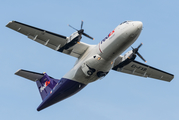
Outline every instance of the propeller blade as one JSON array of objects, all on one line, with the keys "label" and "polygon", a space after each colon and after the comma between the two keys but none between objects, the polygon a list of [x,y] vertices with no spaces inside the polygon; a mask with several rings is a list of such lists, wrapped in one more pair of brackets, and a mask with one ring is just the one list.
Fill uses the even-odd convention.
[{"label": "propeller blade", "polygon": [[94,40],[94,38],[90,36],[85,33],[82,33],[83,35],[93,40]]},{"label": "propeller blade", "polygon": [[79,31],[77,29],[68,24],[68,26],[72,28],[77,31]]},{"label": "propeller blade", "polygon": [[133,50],[135,49],[131,46],[131,47]]},{"label": "propeller blade", "polygon": [[143,44],[142,42],[138,47],[138,50]]},{"label": "propeller blade", "polygon": [[79,30],[78,30],[72,26],[68,24],[68,26],[72,28],[78,32],[80,37],[81,40],[81,36],[82,34],[87,37],[93,40],[94,40],[94,38],[85,33],[84,34],[84,29],[82,29],[83,26],[83,19],[81,22],[81,29]]},{"label": "propeller blade", "polygon": [[81,22],[81,30],[83,26],[83,19]]},{"label": "propeller blade", "polygon": [[141,54],[137,52],[136,54],[145,62],[148,62],[140,55]]},{"label": "propeller blade", "polygon": [[138,51],[139,49],[143,44],[142,42],[137,48],[134,48],[131,46],[132,49],[134,54],[136,54],[145,62],[147,62],[140,54]]}]

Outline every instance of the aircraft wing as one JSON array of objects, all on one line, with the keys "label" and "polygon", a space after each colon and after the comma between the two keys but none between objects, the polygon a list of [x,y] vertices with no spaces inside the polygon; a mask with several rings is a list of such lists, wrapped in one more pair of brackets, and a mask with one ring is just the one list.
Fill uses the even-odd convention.
[{"label": "aircraft wing", "polygon": [[174,77],[175,76],[171,74],[166,72],[150,66],[139,62],[134,60],[135,61],[132,61],[128,64],[120,68],[116,65],[115,64],[113,68],[112,68],[113,70],[121,72],[130,74],[139,76],[144,77],[148,78],[146,77],[148,77],[161,80],[170,82]]},{"label": "aircraft wing", "polygon": [[[25,35],[29,38],[39,43],[57,51],[67,43],[68,39],[66,36],[64,36],[51,32],[38,28],[22,23],[15,21],[11,21],[5,26],[12,29]],[[80,42],[80,44],[75,44],[75,45],[71,47],[66,50],[63,50],[63,53],[73,56],[78,58],[80,56],[88,49],[89,45],[84,43]]]}]

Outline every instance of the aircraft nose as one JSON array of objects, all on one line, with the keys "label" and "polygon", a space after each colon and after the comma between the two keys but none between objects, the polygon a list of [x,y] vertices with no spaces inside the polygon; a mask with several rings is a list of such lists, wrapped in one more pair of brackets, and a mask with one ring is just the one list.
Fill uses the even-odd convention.
[{"label": "aircraft nose", "polygon": [[137,21],[136,24],[137,24],[137,28],[141,30],[143,26],[143,23],[141,21]]},{"label": "aircraft nose", "polygon": [[139,36],[139,35],[141,32],[143,27],[143,23],[140,21],[134,21],[133,20],[132,25],[129,29],[130,33],[129,31],[130,37],[134,37]]},{"label": "aircraft nose", "polygon": [[143,26],[143,23],[140,21],[134,21],[133,24],[135,30],[133,31],[137,33],[135,34],[139,34],[142,30]]}]

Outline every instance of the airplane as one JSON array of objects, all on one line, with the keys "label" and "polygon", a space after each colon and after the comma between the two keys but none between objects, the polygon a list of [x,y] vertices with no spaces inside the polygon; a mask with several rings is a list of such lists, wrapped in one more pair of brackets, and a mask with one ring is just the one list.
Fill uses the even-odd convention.
[{"label": "airplane", "polygon": [[16,21],[11,21],[5,26],[25,35],[32,40],[37,42],[54,50],[78,58],[73,68],[68,72],[60,79],[55,79],[51,77],[45,73],[39,73],[21,69],[14,74],[23,77],[32,81],[36,82],[39,91],[42,99],[42,103],[38,106],[37,111],[39,111],[52,105],[73,95],[78,92],[90,83],[95,81],[106,76],[109,72],[111,70],[147,78],[147,77],[161,80],[170,82],[174,77],[174,75],[169,73],[150,66],[135,60],[136,56],[139,56],[142,60],[146,62],[146,61],[141,55],[138,51],[142,44],[142,42],[137,48],[133,48],[122,56],[121,54],[135,42],[139,36],[141,32],[144,24],[140,21],[125,21],[120,24],[113,30],[101,41],[96,45],[91,45],[81,42],[82,36],[83,35],[91,39],[95,39],[94,38],[85,33],[83,28],[83,21],[81,21],[81,29],[79,30],[75,28],[70,25],[68,25],[77,31],[68,37],[51,32]]}]

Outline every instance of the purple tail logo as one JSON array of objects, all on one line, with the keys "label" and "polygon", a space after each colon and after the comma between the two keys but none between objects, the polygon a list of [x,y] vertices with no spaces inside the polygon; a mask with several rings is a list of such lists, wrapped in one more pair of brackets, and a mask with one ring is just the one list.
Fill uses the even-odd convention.
[{"label": "purple tail logo", "polygon": [[48,81],[46,81],[43,87],[42,85],[40,88],[40,92],[41,92],[50,84],[50,80]]},{"label": "purple tail logo", "polygon": [[44,75],[41,79],[36,81],[37,85],[39,89],[40,95],[41,93],[42,100],[46,98],[45,97],[49,94],[50,94],[50,93],[58,83],[59,80],[54,79],[49,77],[45,72]]}]

